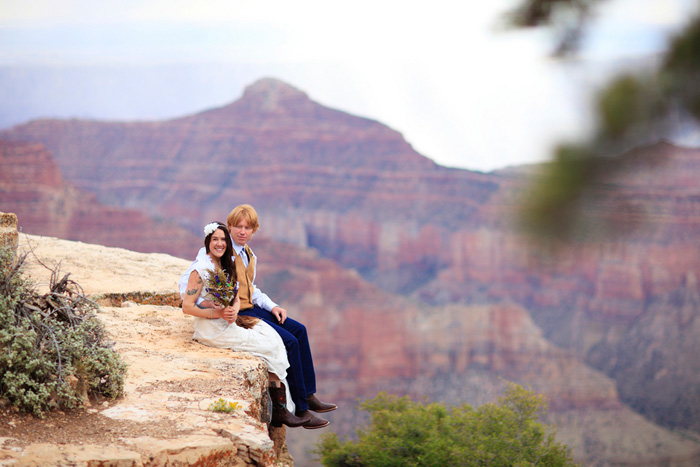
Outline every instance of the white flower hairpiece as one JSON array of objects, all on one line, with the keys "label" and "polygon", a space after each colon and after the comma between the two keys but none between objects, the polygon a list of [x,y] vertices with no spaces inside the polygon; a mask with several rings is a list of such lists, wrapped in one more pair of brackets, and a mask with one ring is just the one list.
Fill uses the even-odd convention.
[{"label": "white flower hairpiece", "polygon": [[203,230],[204,230],[205,237],[208,236],[214,232],[219,226],[219,224],[215,222],[206,225]]}]

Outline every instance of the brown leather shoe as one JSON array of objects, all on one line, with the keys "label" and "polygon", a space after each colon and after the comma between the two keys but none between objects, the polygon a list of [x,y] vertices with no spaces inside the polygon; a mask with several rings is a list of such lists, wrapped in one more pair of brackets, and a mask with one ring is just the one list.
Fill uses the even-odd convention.
[{"label": "brown leather shoe", "polygon": [[314,394],[307,397],[307,402],[309,406],[309,410],[319,413],[329,412],[335,410],[337,407],[337,405],[323,402],[318,399]]},{"label": "brown leather shoe", "polygon": [[310,422],[312,415],[307,410],[308,416],[304,416],[298,417],[289,411],[286,406],[286,394],[284,384],[280,383],[280,387],[270,386],[269,391],[273,406],[271,425],[275,427],[280,427],[283,425],[290,427],[297,427],[302,426]]},{"label": "brown leather shoe", "polygon": [[306,429],[315,429],[322,428],[329,425],[331,423],[326,420],[316,416],[308,410],[298,414],[297,417],[306,419],[304,418],[310,417],[309,421],[301,426]]},{"label": "brown leather shoe", "polygon": [[303,416],[297,416],[289,411],[287,409],[274,411],[271,422],[272,426],[279,427],[285,425],[291,428],[302,426],[306,427],[305,425],[311,422],[311,417]]}]

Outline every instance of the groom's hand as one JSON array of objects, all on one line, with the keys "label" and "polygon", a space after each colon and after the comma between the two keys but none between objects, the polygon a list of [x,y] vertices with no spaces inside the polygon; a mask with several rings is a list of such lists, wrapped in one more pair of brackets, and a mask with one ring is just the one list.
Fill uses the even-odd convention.
[{"label": "groom's hand", "polygon": [[280,324],[283,324],[287,317],[287,310],[281,307],[277,306],[271,310],[271,312],[277,319]]}]

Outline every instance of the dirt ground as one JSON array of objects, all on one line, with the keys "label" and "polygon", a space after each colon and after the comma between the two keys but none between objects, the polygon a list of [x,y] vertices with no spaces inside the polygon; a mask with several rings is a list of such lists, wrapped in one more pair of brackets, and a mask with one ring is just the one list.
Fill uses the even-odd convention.
[{"label": "dirt ground", "polygon": [[95,444],[107,442],[111,444],[120,445],[120,438],[130,438],[148,435],[155,438],[166,439],[185,433],[174,426],[167,426],[162,423],[155,425],[130,421],[111,419],[100,414],[98,410],[92,409],[80,409],[65,411],[55,411],[47,412],[42,420],[30,414],[20,412],[14,407],[0,408],[0,438],[14,438],[5,443],[5,447],[15,446],[23,448],[33,443],[39,442],[54,444]]}]

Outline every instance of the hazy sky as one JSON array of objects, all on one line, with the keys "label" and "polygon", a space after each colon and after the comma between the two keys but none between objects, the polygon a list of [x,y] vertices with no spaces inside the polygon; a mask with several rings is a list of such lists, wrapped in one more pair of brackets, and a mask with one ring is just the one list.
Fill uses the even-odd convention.
[{"label": "hazy sky", "polygon": [[[518,2],[503,0],[471,2],[436,0],[429,2],[358,0],[349,3],[314,0],[281,1],[199,0],[0,0],[0,65],[23,67],[39,65],[136,67],[185,64],[203,70],[161,84],[172,87],[171,106],[148,109],[148,86],[137,91],[145,93],[138,108],[122,114],[129,117],[164,118],[226,104],[240,97],[244,86],[264,76],[280,78],[305,92],[321,104],[380,121],[398,131],[422,154],[446,166],[486,170],[547,159],[550,145],[559,139],[573,137],[586,128],[587,93],[611,65],[661,52],[668,37],[697,9],[698,0],[607,0],[578,60],[564,64],[548,57],[553,44],[548,31],[505,32],[496,28],[501,14]],[[96,118],[115,118],[108,109],[119,99],[105,84],[103,96],[91,98],[105,106],[105,115],[90,115]],[[193,88],[206,90],[181,98]],[[210,73],[218,63],[222,73]]]}]

